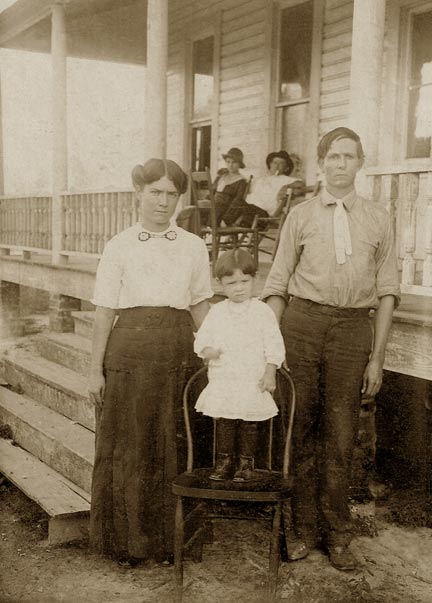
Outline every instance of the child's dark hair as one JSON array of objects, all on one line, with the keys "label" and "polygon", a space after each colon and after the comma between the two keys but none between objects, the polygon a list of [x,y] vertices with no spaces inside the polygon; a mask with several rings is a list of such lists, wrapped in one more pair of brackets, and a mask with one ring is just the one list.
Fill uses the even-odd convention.
[{"label": "child's dark hair", "polygon": [[216,263],[215,270],[216,277],[220,280],[223,276],[232,276],[237,269],[244,273],[253,277],[256,275],[257,267],[255,260],[248,251],[239,248],[224,252],[218,259]]}]

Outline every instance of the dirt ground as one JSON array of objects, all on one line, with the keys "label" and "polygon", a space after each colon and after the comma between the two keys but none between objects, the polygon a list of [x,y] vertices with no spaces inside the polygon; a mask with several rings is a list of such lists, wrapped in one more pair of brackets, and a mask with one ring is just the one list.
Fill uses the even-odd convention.
[{"label": "dirt ground", "polygon": [[[47,518],[39,508],[7,481],[0,486],[0,599],[1,603],[168,603],[174,602],[173,585],[173,568],[150,564],[130,570],[120,568],[111,561],[90,554],[85,546],[49,547],[46,538]],[[324,553],[315,551],[305,560],[294,563],[283,563],[280,568],[278,600],[293,603],[432,603],[432,530],[427,528],[401,527],[384,520],[381,513],[376,521],[378,535],[374,537],[360,536],[353,541],[352,548],[361,562],[361,569],[354,573],[342,573],[331,567]],[[269,532],[258,522],[231,520],[216,523],[214,544],[205,546],[203,563],[186,562],[184,603],[266,603],[265,591]]]}]

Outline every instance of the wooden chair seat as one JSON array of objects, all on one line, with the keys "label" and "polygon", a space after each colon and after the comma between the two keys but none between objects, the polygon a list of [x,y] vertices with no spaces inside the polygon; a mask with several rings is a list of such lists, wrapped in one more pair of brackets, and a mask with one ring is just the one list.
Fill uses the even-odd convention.
[{"label": "wooden chair seat", "polygon": [[219,482],[208,479],[214,468],[197,468],[191,473],[183,473],[174,480],[172,487],[173,493],[180,496],[216,500],[231,500],[257,502],[269,502],[283,500],[290,496],[292,487],[292,478],[283,479],[281,472],[272,472],[260,469],[256,469],[257,478],[252,481],[245,483],[229,481],[223,481]]}]

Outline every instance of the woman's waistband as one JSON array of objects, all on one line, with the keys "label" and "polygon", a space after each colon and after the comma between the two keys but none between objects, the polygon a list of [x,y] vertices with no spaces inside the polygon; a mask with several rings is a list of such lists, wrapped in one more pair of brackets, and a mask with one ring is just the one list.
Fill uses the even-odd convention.
[{"label": "woman's waistband", "polygon": [[137,307],[120,309],[118,319],[115,324],[115,328],[149,328],[168,327],[177,325],[190,323],[191,318],[188,310],[168,307],[161,307],[139,306]]},{"label": "woman's waistband", "polygon": [[368,317],[370,312],[370,308],[354,308],[340,307],[322,304],[309,300],[297,297],[292,297],[289,305],[299,309],[313,309],[323,313],[324,314],[339,317]]}]

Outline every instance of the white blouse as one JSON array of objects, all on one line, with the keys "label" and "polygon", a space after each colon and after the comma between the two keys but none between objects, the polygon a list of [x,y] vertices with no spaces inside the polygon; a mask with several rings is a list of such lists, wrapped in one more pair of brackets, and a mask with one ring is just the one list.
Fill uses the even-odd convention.
[{"label": "white blouse", "polygon": [[[106,244],[97,270],[95,289],[92,303],[99,306],[115,309],[142,306],[171,307],[184,310],[214,295],[211,287],[208,252],[205,243],[197,236],[175,225],[160,233],[149,233],[156,236],[141,235],[141,241],[138,236],[144,231],[149,232],[138,223],[116,235]],[[174,230],[176,238],[171,240],[162,236]]]},{"label": "white blouse", "polygon": [[277,195],[282,187],[293,183],[299,179],[288,176],[282,174],[278,175],[270,175],[270,174],[252,180],[251,190],[246,199],[247,203],[255,205],[266,211],[270,216],[274,214],[278,206],[278,202]]},{"label": "white blouse", "polygon": [[209,383],[201,394],[195,407],[199,411],[208,416],[255,421],[265,420],[277,414],[278,410],[270,392],[261,392],[259,383],[263,376],[267,362],[280,367],[285,357],[284,342],[275,315],[269,306],[257,299],[252,299],[241,303],[235,303],[225,300],[214,305],[210,310],[197,333],[194,345],[195,352],[201,357],[205,347],[211,347],[222,350],[219,359],[209,361],[208,375]]}]

